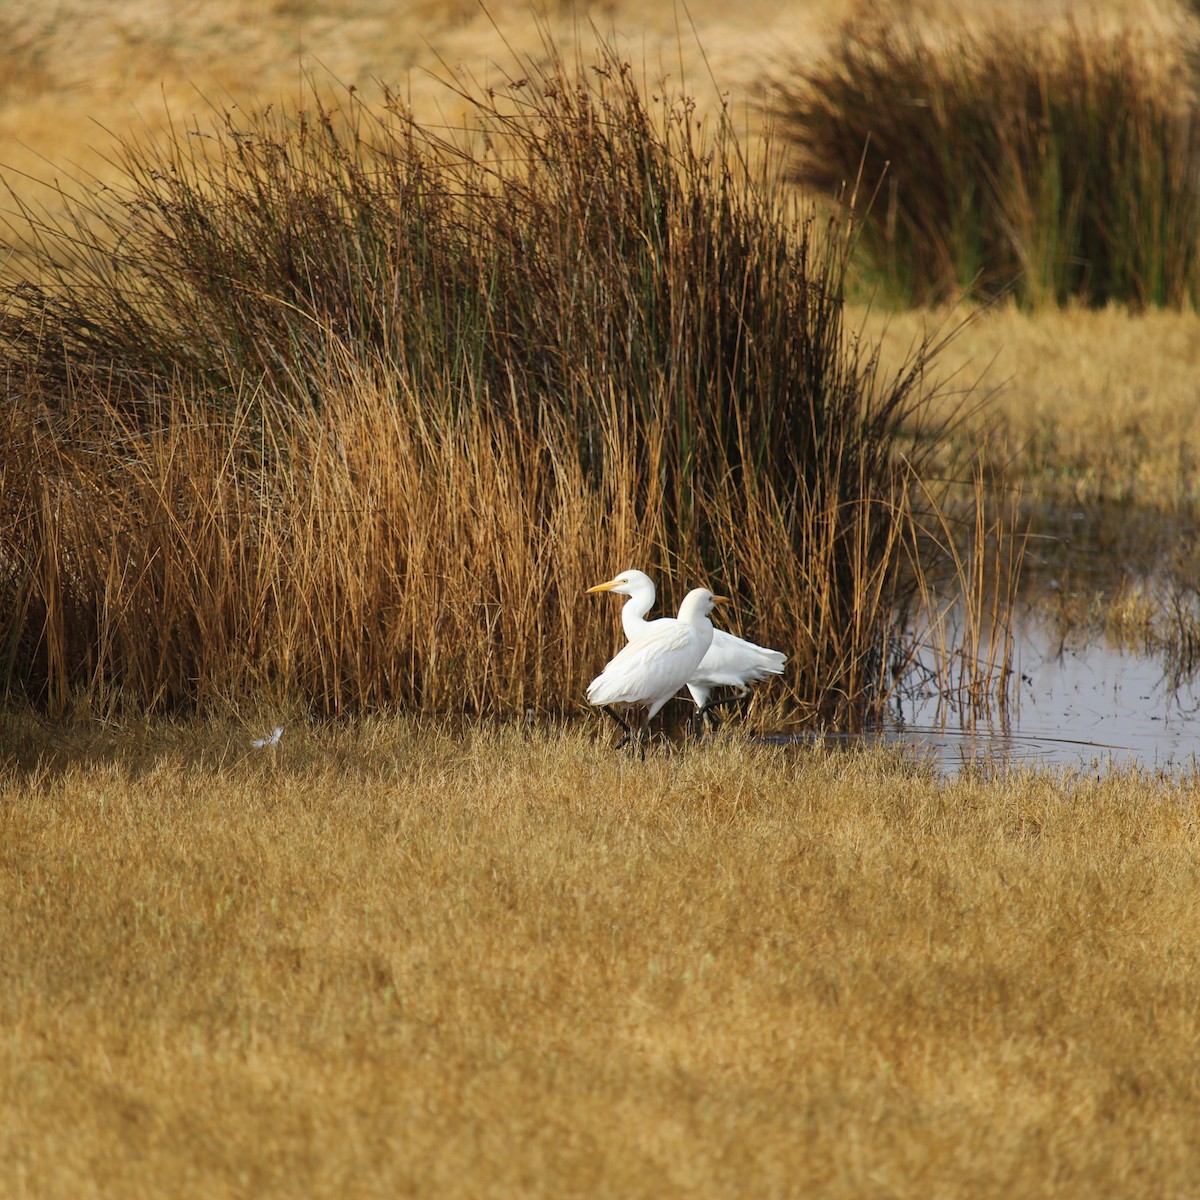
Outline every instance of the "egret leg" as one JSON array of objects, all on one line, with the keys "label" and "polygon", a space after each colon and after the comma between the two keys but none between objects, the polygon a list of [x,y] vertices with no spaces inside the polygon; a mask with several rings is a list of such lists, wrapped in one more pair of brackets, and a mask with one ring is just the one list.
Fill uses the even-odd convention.
[{"label": "egret leg", "polygon": [[645,762],[645,743],[649,733],[650,718],[647,716],[640,729],[636,741],[636,746],[640,761]]},{"label": "egret leg", "polygon": [[694,719],[698,729],[698,737],[703,737],[706,733],[715,732],[723,723],[716,713],[711,710],[715,707],[719,706],[720,702],[710,702],[696,712]]},{"label": "egret leg", "polygon": [[620,749],[629,743],[632,733],[629,725],[617,713],[607,706],[601,706],[601,711],[618,724],[623,731],[623,735],[613,748]]},{"label": "egret leg", "polygon": [[691,717],[689,723],[691,735],[698,740],[702,739],[708,729],[714,722],[714,718],[709,712],[710,705],[706,704],[702,707],[698,707]]},{"label": "egret leg", "polygon": [[704,715],[713,716],[711,710],[731,704],[740,704],[748,699],[751,694],[749,688],[745,688],[730,695],[708,702],[701,711]]}]

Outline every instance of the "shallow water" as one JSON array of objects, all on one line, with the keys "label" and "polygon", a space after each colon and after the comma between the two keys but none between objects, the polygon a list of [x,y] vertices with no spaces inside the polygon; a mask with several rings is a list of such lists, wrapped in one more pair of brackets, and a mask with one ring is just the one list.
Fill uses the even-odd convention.
[{"label": "shallow water", "polygon": [[1019,684],[1007,710],[975,722],[974,728],[931,695],[895,705],[880,729],[868,735],[871,740],[910,748],[916,755],[951,773],[979,761],[1016,766],[1053,766],[1106,772],[1128,766],[1175,774],[1195,772],[1200,751],[1200,694],[1194,681],[1171,680],[1160,661],[1107,645],[1101,640],[1066,641],[1028,618],[1020,628],[1015,663]]},{"label": "shallow water", "polygon": [[[864,735],[837,735],[835,740],[905,747],[919,760],[952,775],[968,765],[1065,768],[1103,774],[1129,766],[1176,777],[1197,772],[1200,758],[1200,678],[1174,678],[1162,658],[1116,646],[1094,629],[1070,628],[1069,610],[1087,613],[1090,599],[1113,595],[1132,580],[1160,580],[1172,553],[1195,536],[1191,520],[1169,519],[1124,505],[1049,510],[1036,514],[1015,623],[1014,669],[1018,680],[1006,707],[972,721],[933,694],[897,699],[878,728]],[[1073,599],[1054,616],[1046,598],[1056,593]]]},{"label": "shallow water", "polygon": [[878,727],[861,734],[822,734],[780,739],[902,748],[919,762],[950,776],[968,767],[1008,768],[1037,767],[1068,769],[1102,775],[1132,767],[1178,778],[1200,772],[1200,691],[1193,682],[1178,684],[1167,677],[1159,661],[1098,643],[1075,647],[1063,646],[1037,629],[1023,630],[1015,660],[1020,680],[1019,689],[1005,710],[972,721],[940,702],[937,696],[909,698],[892,706]]}]

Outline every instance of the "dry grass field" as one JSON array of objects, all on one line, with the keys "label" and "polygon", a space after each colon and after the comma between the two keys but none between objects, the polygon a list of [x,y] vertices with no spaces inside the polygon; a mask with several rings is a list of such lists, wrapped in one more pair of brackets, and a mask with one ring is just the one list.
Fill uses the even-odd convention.
[{"label": "dry grass field", "polygon": [[[1195,313],[1157,310],[1135,315],[1117,308],[1049,310],[1033,316],[1002,306],[977,317],[955,335],[937,357],[936,375],[951,382],[944,395],[951,401],[966,399],[971,415],[963,430],[969,437],[991,439],[996,457],[1010,463],[1012,482],[1049,501],[1089,503],[1115,501],[1167,513],[1193,512],[1198,498],[1197,465],[1200,461],[1200,393],[1195,385],[1200,366],[1200,330]],[[956,327],[964,313],[951,310],[884,312],[861,309],[853,320],[881,339],[884,352],[900,360],[927,330]]]},{"label": "dry grass field", "polygon": [[112,135],[163,128],[168,107],[177,119],[233,102],[243,108],[293,102],[303,91],[304,76],[356,85],[368,92],[381,82],[408,96],[421,120],[460,120],[463,111],[436,80],[461,67],[481,80],[499,81],[518,51],[538,53],[547,30],[562,47],[592,44],[592,27],[614,37],[652,76],[685,72],[701,92],[713,93],[708,70],[724,87],[745,96],[761,92],[764,69],[784,48],[814,44],[839,10],[831,0],[810,0],[781,5],[752,0],[733,11],[714,0],[696,0],[683,9],[664,2],[530,5],[520,0],[434,2],[430,0],[279,0],[266,6],[239,0],[166,4],[159,0],[91,4],[76,0],[52,0],[31,12],[28,6],[1,0],[0,5],[0,166],[43,178],[79,163],[85,176],[107,177],[103,156]]},{"label": "dry grass field", "polygon": [[332,730],[289,725],[277,750],[251,752],[246,729],[229,723],[46,727],[9,715],[0,788],[0,941],[5,947],[0,1004],[0,1189],[8,1196],[790,1196],[1154,1197],[1194,1195],[1200,1164],[1195,1122],[1200,1096],[1200,838],[1196,787],[1139,776],[967,775],[949,784],[889,757],[720,742],[631,763],[581,729],[447,729],[376,720]]}]

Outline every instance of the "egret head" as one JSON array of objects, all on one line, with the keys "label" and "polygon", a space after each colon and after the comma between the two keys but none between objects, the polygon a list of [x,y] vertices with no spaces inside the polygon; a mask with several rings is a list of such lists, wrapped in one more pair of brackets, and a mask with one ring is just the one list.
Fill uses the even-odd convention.
[{"label": "egret head", "polygon": [[679,619],[684,620],[694,620],[701,617],[707,617],[716,604],[723,604],[728,602],[728,597],[717,595],[707,589],[699,588],[691,590],[684,599],[679,611]]},{"label": "egret head", "polygon": [[644,592],[648,589],[652,598],[655,590],[653,582],[646,574],[638,570],[631,569],[622,572],[609,581],[585,589],[588,595],[603,592],[612,592],[628,596],[633,596]]}]

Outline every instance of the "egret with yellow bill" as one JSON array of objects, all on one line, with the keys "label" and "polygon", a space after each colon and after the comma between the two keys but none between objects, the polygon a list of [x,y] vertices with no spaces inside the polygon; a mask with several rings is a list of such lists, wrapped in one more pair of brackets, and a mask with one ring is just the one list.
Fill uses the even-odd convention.
[{"label": "egret with yellow bill", "polygon": [[[608,664],[587,689],[588,702],[604,711],[624,728],[626,736],[622,741],[631,740],[644,756],[644,741],[651,719],[692,678],[711,645],[714,629],[708,616],[715,604],[727,602],[725,598],[700,587],[688,593],[680,607],[677,618],[663,618],[650,624],[644,635],[628,643]],[[636,731],[612,710],[613,704],[645,711]]]},{"label": "egret with yellow bill", "polygon": [[[750,685],[782,673],[787,658],[783,653],[763,647],[719,629],[714,629],[710,646],[686,685],[697,707],[697,715],[702,719],[715,707],[748,696]],[[631,569],[620,573],[612,579],[587,589],[588,594],[610,592],[628,597],[621,614],[624,633],[630,643],[636,642],[661,625],[665,619],[647,620],[647,615],[654,605],[656,594],[655,584],[643,571]],[[736,688],[736,695],[725,700],[712,701],[712,691],[719,687]]]}]

